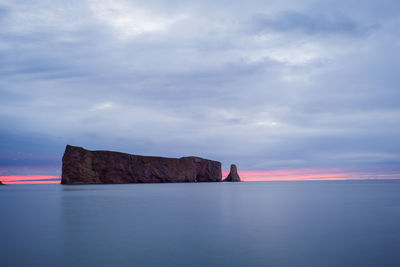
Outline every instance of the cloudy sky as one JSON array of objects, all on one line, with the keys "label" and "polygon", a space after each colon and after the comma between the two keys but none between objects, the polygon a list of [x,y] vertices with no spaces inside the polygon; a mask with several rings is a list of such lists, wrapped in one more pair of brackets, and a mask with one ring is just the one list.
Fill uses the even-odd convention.
[{"label": "cloudy sky", "polygon": [[92,1],[73,0],[12,1],[2,0],[0,8],[0,175],[31,174],[60,175],[61,159],[66,143],[91,149],[116,150],[136,154],[175,157],[195,155],[222,161],[224,169],[228,169],[230,163],[236,163],[241,171],[255,172],[306,169],[354,172],[373,177],[380,175],[397,175],[400,170],[400,2],[396,0],[318,0],[179,1],[148,0],[144,1],[107,0]]}]

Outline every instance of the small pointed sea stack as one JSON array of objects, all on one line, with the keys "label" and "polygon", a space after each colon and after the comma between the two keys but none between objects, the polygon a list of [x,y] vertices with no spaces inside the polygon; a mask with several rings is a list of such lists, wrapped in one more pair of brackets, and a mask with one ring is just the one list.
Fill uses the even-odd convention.
[{"label": "small pointed sea stack", "polygon": [[232,164],[230,168],[230,172],[228,176],[222,181],[227,182],[239,182],[241,181],[239,176],[237,172],[237,168],[235,164]]}]

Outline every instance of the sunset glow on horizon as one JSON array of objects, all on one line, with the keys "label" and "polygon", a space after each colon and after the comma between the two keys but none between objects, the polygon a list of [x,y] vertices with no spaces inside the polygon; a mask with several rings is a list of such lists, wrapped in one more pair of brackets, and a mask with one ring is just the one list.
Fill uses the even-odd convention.
[{"label": "sunset glow on horizon", "polygon": [[0,181],[4,184],[56,184],[60,183],[61,179],[61,177],[60,176],[48,175],[10,175],[6,176],[0,176]]},{"label": "sunset glow on horizon", "polygon": [[[287,181],[322,180],[369,180],[400,179],[400,173],[380,174],[371,173],[353,172],[347,171],[339,169],[316,169],[306,168],[304,169],[283,169],[267,171],[238,171],[239,175],[242,181]],[[223,177],[226,177],[229,173],[229,171],[223,171]]]},{"label": "sunset glow on horizon", "polygon": [[[352,172],[339,169],[312,169],[283,169],[267,171],[238,171],[242,181],[299,181],[322,180],[375,180],[400,179],[400,173],[390,173],[386,174],[372,173]],[[0,176],[0,180],[5,184],[59,184],[61,181],[61,176],[51,175],[10,175],[6,176]],[[224,179],[229,173],[229,171],[221,171]]]}]

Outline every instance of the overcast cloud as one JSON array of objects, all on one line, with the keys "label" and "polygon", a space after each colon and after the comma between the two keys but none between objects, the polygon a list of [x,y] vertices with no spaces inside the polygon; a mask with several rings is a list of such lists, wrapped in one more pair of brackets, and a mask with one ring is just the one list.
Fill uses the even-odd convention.
[{"label": "overcast cloud", "polygon": [[283,168],[355,168],[369,171],[373,165],[400,170],[400,2],[396,0],[332,1],[291,0],[281,1],[133,1],[111,0],[89,1],[6,1],[0,4],[0,168],[4,174],[13,166],[59,166],[66,143],[93,149],[106,149],[146,155],[179,156],[196,155],[222,161],[226,170],[232,162],[244,170],[267,170]]}]

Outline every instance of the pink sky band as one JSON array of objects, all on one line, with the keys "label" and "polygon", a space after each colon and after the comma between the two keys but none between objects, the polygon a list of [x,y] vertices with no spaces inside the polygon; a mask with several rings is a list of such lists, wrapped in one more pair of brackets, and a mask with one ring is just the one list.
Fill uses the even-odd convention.
[{"label": "pink sky band", "polygon": [[[290,181],[313,180],[368,180],[373,179],[377,180],[400,179],[400,173],[370,173],[348,172],[340,172],[340,169],[280,169],[282,170],[260,171],[240,171],[239,174],[243,181]],[[5,184],[55,184],[60,183],[61,177],[52,175],[10,175],[6,176],[0,176],[0,180]],[[227,171],[223,171],[223,177],[227,176],[229,172]]]}]

